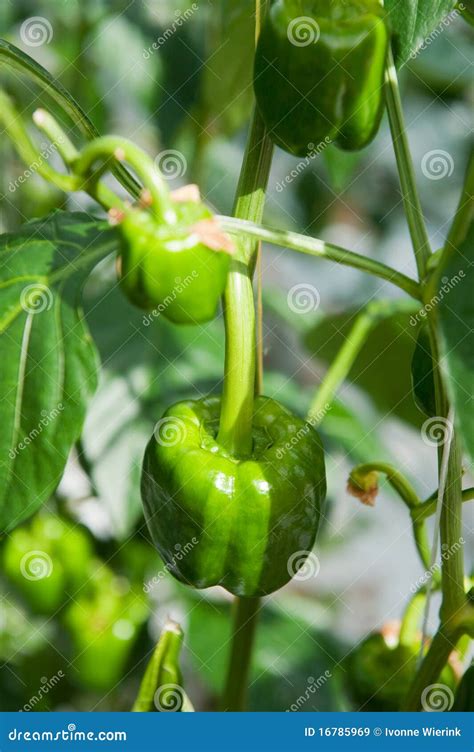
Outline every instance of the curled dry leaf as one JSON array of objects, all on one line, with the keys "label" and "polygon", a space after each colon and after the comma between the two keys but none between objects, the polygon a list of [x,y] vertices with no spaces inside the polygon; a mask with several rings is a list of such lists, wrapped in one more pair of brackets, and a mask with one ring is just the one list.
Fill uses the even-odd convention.
[{"label": "curled dry leaf", "polygon": [[347,489],[348,493],[357,498],[364,504],[371,507],[375,506],[375,502],[378,492],[378,473],[375,471],[364,474],[353,472],[348,479]]}]

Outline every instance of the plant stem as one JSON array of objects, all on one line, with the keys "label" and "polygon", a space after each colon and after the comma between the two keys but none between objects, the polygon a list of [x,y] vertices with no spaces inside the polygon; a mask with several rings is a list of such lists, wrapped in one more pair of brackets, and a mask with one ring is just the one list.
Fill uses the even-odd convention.
[{"label": "plant stem", "polygon": [[[242,457],[250,455],[252,447],[252,428],[256,367],[255,318],[255,308],[252,279],[258,245],[252,237],[238,238],[236,252],[232,260],[224,297],[224,308],[226,339],[224,380],[218,441],[234,456]],[[252,120],[237,191],[234,213],[237,218],[260,221],[263,214],[266,187],[270,170],[273,148],[259,113],[255,111]]]},{"label": "plant stem", "polygon": [[427,262],[431,254],[430,244],[415,180],[413,163],[407,139],[397,75],[392,53],[390,49],[385,79],[385,91],[387,108],[392,138],[399,174],[403,200],[417,265],[419,278],[421,281],[425,278]]},{"label": "plant stem", "polygon": [[453,435],[447,469],[445,493],[442,508],[440,524],[440,536],[441,546],[450,554],[443,558],[442,579],[443,600],[440,615],[442,622],[448,623],[465,604],[464,575],[464,562],[462,540],[462,492],[461,488],[462,476],[462,458],[459,440],[456,432],[453,427]]},{"label": "plant stem", "polygon": [[[4,64],[13,68],[31,79],[51,96],[52,96],[62,109],[80,129],[88,139],[98,138],[100,134],[85,112],[66,89],[44,68],[32,58],[21,50],[5,40],[0,38],[0,65]],[[119,181],[134,197],[140,196],[140,187],[133,177],[122,164],[114,163],[112,170]]]},{"label": "plant stem", "polygon": [[[33,120],[38,129],[44,133],[56,147],[65,164],[68,168],[72,169],[80,154],[72,142],[52,114],[43,109],[38,109],[33,114]],[[88,193],[93,198],[107,210],[111,208],[118,208],[123,209],[126,205],[114,192],[101,182],[97,182],[88,186]],[[82,183],[82,179],[78,179],[78,182]]]},{"label": "plant stem", "polygon": [[[414,509],[410,510],[414,521],[421,521],[435,514],[436,510],[438,492],[436,491],[431,497]],[[461,494],[462,502],[466,502],[474,500],[474,488],[469,488],[467,489],[463,489]]]},{"label": "plant stem", "polygon": [[[473,220],[474,210],[474,203],[473,199],[474,189],[474,149],[471,149],[460,199],[456,211],[454,219],[447,237],[445,253],[449,253],[451,249],[456,250],[458,246],[463,240]],[[440,265],[444,268],[446,260],[442,259]]]},{"label": "plant stem", "polygon": [[76,191],[78,182],[74,176],[63,175],[55,170],[48,164],[45,154],[41,153],[29,136],[22,119],[9,96],[0,89],[0,122],[4,124],[5,129],[15,148],[30,171],[35,171],[46,180],[64,191]]},{"label": "plant stem", "polygon": [[436,681],[447,662],[451,653],[456,646],[457,641],[461,636],[461,632],[451,633],[441,627],[438,631],[431,642],[429,649],[425,656],[409,692],[403,711],[419,711],[422,706],[422,695],[424,690]]},{"label": "plant stem", "polygon": [[421,300],[421,289],[416,281],[396,270],[375,260],[324,241],[293,232],[273,229],[256,223],[240,219],[223,216],[216,217],[222,229],[231,234],[244,235],[313,256],[326,259],[355,268],[390,282],[398,287],[417,300]]},{"label": "plant stem", "polygon": [[[86,191],[88,183],[94,184],[104,171],[111,168],[116,161],[128,163],[143,182],[151,197],[151,209],[158,220],[172,223],[176,222],[176,216],[169,190],[164,181],[158,168],[147,154],[132,142],[121,137],[113,136],[106,136],[97,139],[85,146],[72,166],[74,172],[82,178]],[[91,176],[91,171],[97,161],[102,161],[101,165]]]},{"label": "plant stem", "polygon": [[[373,473],[383,473],[394,490],[410,511],[412,514],[421,504],[419,497],[412,485],[401,472],[388,463],[375,461],[358,465],[351,471],[350,478],[357,486],[358,476],[362,477],[367,476]],[[431,563],[430,549],[425,522],[416,520],[412,517],[412,531],[418,553],[421,561],[426,570],[431,570],[432,561]],[[437,571],[433,571],[431,577],[435,585],[439,585],[439,579]]]},{"label": "plant stem", "polygon": [[251,655],[260,604],[260,598],[236,598],[234,602],[235,615],[234,616],[231,652],[221,710],[226,711],[244,711]]},{"label": "plant stem", "polygon": [[358,314],[352,327],[319,386],[308,411],[307,419],[315,428],[320,424],[331,403],[338,388],[347,377],[359,353],[374,327],[378,322],[398,312],[408,312],[415,311],[415,305],[403,300],[390,301],[382,300],[375,300],[370,303]]}]

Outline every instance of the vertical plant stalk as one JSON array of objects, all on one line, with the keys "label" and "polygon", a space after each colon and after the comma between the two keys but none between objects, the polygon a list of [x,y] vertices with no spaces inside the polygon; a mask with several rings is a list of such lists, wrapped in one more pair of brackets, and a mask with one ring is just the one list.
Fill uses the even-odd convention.
[{"label": "vertical plant stalk", "polygon": [[335,396],[337,391],[349,374],[362,348],[376,325],[382,320],[389,317],[398,311],[409,312],[416,312],[417,307],[410,302],[403,300],[388,301],[384,300],[374,300],[358,313],[352,327],[326,373],[311,403],[306,419],[317,429]]},{"label": "vertical plant stalk", "polygon": [[[455,625],[456,617],[463,608],[465,601],[463,574],[463,556],[462,547],[452,548],[461,538],[462,518],[461,456],[457,437],[453,429],[444,485],[443,481],[443,446],[438,447],[438,469],[440,491],[445,484],[444,493],[440,493],[440,533],[441,545],[451,552],[449,556],[443,557],[441,574],[442,600],[440,615],[440,627],[425,656],[410,688],[405,710],[420,710],[422,693],[428,684],[435,682],[462,632]],[[431,252],[415,180],[412,160],[406,135],[396,72],[392,55],[390,52],[386,76],[386,102],[406,214],[411,236],[420,280],[426,294],[430,290],[426,281],[427,263]],[[450,408],[441,373],[436,313],[433,309],[428,318],[437,414],[441,420],[448,420]],[[426,608],[430,608],[428,596]]]},{"label": "vertical plant stalk", "polygon": [[[255,323],[255,306],[252,279],[255,266],[258,241],[248,237],[240,237],[237,241],[237,249],[232,260],[224,297],[224,312],[226,337],[224,381],[218,441],[233,455],[238,457],[249,456],[252,448],[252,426],[256,368]],[[273,147],[259,114],[256,110],[253,116],[242,168],[233,212],[235,217],[260,222],[263,214],[266,187],[270,170]]]},{"label": "vertical plant stalk", "polygon": [[391,49],[389,53],[385,79],[385,88],[386,102],[390,126],[400,181],[403,201],[412,241],[420,282],[425,278],[427,262],[431,254],[430,244],[416,185],[414,169],[408,142],[405,126],[396,70]]},{"label": "vertical plant stalk", "polygon": [[254,639],[260,605],[260,598],[236,598],[234,602],[234,616],[232,642],[232,647],[226,682],[221,705],[221,711],[239,711],[244,710],[245,706],[249,673]]},{"label": "vertical plant stalk", "polygon": [[[224,312],[226,337],[224,379],[218,440],[231,454],[238,457],[250,455],[252,448],[253,405],[256,381],[256,353],[255,306],[252,281],[258,250],[258,242],[253,238],[239,237],[236,253],[232,261],[224,297]],[[233,213],[235,217],[260,222],[263,215],[266,189],[272,161],[273,147],[256,107],[252,119],[237,190]],[[234,604],[234,622],[230,657],[222,702],[222,709],[232,711],[244,710],[253,642],[260,603],[258,598],[245,599],[236,597]],[[255,37],[257,41],[266,0],[256,0],[256,16]]]}]

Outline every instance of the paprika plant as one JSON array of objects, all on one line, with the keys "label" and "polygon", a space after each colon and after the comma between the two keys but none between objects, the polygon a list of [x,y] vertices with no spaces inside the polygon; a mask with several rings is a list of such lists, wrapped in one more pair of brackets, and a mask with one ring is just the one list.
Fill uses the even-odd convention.
[{"label": "paprika plant", "polygon": [[[140,490],[146,527],[163,563],[163,571],[191,589],[220,586],[234,596],[226,676],[217,703],[222,710],[244,710],[259,615],[265,608],[262,598],[299,579],[321,549],[320,533],[326,521],[326,466],[335,452],[323,429],[331,410],[341,409],[337,395],[376,331],[398,316],[415,318],[416,350],[404,376],[413,380],[413,398],[429,420],[437,419],[444,430],[444,441],[437,443],[438,476],[427,499],[401,470],[399,457],[390,462],[371,452],[350,471],[348,492],[373,507],[382,476],[407,509],[414,543],[426,575],[409,600],[399,630],[390,643],[386,630],[373,632],[342,661],[353,683],[350,694],[358,708],[421,710],[426,690],[440,679],[456,697],[457,706],[469,704],[471,668],[462,680],[453,665],[465,658],[467,640],[474,635],[474,606],[464,570],[462,512],[474,493],[463,481],[463,461],[474,456],[474,420],[465,398],[474,377],[472,338],[472,249],[474,161],[471,150],[459,204],[439,250],[434,254],[420,200],[398,83],[398,72],[456,4],[443,0],[432,14],[428,3],[363,0],[323,2],[316,0],[260,0],[240,11],[247,36],[247,73],[253,70],[254,101],[231,216],[216,213],[203,199],[195,183],[170,190],[164,169],[135,143],[119,135],[102,135],[71,95],[38,63],[8,41],[0,40],[0,63],[40,86],[46,98],[29,123],[17,99],[0,89],[0,124],[20,158],[48,183],[67,195],[83,192],[103,215],[59,210],[2,235],[0,253],[0,344],[4,366],[0,412],[3,419],[0,510],[5,574],[24,599],[38,599],[38,611],[59,612],[75,647],[76,683],[102,693],[120,681],[148,615],[144,594],[98,560],[82,574],[64,555],[63,542],[78,559],[91,559],[86,540],[70,523],[56,521],[52,536],[38,511],[55,493],[74,446],[86,475],[92,475],[80,443],[88,404],[99,383],[98,354],[82,308],[82,290],[115,259],[116,279],[124,300],[147,313],[147,332],[169,331],[160,316],[184,331],[189,324],[197,340],[203,324],[213,326],[222,302],[224,361],[221,377],[208,380],[194,400],[175,386],[165,390],[160,412],[143,399],[148,421],[156,422],[152,436],[139,438],[143,463],[134,476],[134,488]],[[375,139],[385,114],[388,121],[417,276],[375,258],[285,227],[283,213],[276,229],[263,222],[270,172],[286,158],[274,146],[303,159],[303,168],[326,147],[359,152]],[[398,288],[404,298],[364,300],[314,394],[305,417],[297,394],[291,409],[264,388],[262,331],[265,300],[261,270],[262,244],[333,262]],[[183,630],[168,619],[146,669],[133,709],[139,711],[192,710],[195,702],[187,696],[180,661]],[[52,573],[39,587],[20,578],[25,556],[37,549],[52,561]],[[441,591],[439,624],[434,636],[427,635],[431,593]],[[39,135],[54,144],[58,158],[53,165],[41,157]],[[64,115],[73,119],[86,142],[77,144],[63,124]],[[196,109],[212,131],[208,88],[204,100]],[[357,455],[359,441],[344,437],[350,458]],[[456,290],[444,295],[445,278],[459,277]],[[142,393],[166,375],[157,369]],[[202,165],[199,143],[193,158],[197,175]],[[54,98],[58,116],[47,105],[46,94]],[[75,591],[69,604],[62,597],[68,587]],[[132,372],[129,383],[134,390],[141,378]],[[113,325],[123,329],[127,315]]]}]

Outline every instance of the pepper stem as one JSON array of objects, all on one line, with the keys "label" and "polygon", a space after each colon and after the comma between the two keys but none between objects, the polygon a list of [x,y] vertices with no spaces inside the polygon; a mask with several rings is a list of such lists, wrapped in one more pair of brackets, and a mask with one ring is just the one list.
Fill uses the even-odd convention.
[{"label": "pepper stem", "polygon": [[256,628],[260,602],[260,598],[236,598],[234,604],[234,622],[232,643],[225,688],[221,704],[221,711],[243,711],[245,707],[250,661]]},{"label": "pepper stem", "polygon": [[[256,364],[255,323],[255,306],[252,281],[259,241],[245,236],[238,239],[236,252],[232,261],[224,297],[224,308],[226,339],[224,379],[218,440],[232,455],[240,457],[250,455],[252,448],[252,427]],[[252,120],[234,206],[234,217],[260,222],[263,214],[266,187],[270,169],[273,148],[260,115],[255,111]]]},{"label": "pepper stem", "polygon": [[[158,168],[146,153],[129,140],[116,136],[104,136],[93,141],[84,148],[72,166],[74,172],[83,178],[85,185],[96,182],[102,173],[110,169],[117,163],[127,162],[143,182],[151,197],[151,211],[159,221],[165,221],[170,224],[176,223],[176,215],[170,193]],[[101,165],[92,172],[94,165],[101,161]]]}]

